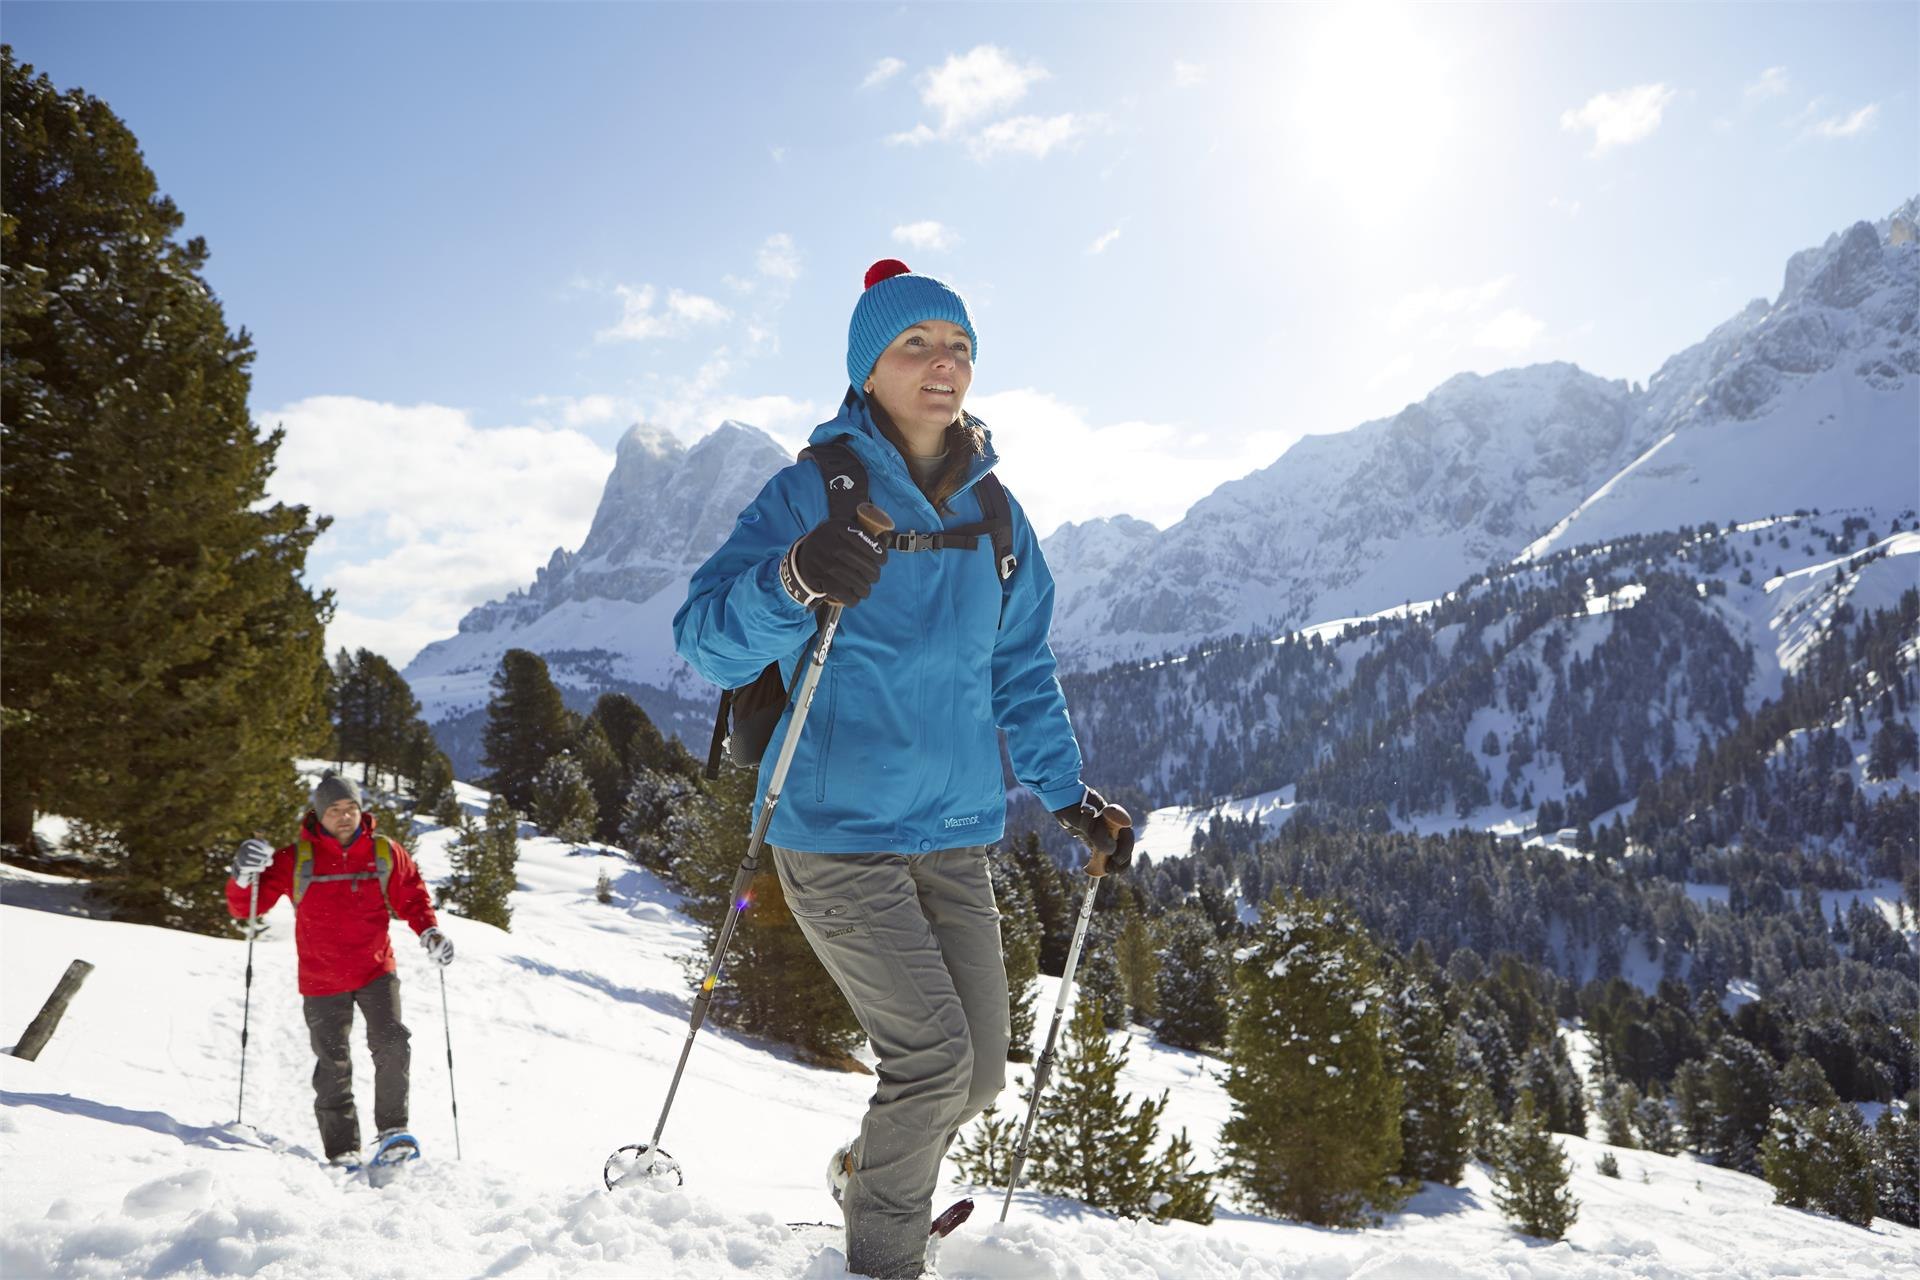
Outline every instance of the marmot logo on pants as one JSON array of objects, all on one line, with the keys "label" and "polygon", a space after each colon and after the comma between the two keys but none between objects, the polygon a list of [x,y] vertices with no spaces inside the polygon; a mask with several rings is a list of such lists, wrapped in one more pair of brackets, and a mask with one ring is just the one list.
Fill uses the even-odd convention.
[{"label": "marmot logo on pants", "polygon": [[980,820],[979,814],[962,817],[949,817],[944,819],[944,827],[949,830],[978,824]]}]

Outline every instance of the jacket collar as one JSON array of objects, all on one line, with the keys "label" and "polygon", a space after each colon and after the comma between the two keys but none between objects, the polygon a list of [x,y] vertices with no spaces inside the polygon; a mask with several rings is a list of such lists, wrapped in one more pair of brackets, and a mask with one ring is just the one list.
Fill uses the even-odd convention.
[{"label": "jacket collar", "polygon": [[[868,400],[858,388],[850,386],[834,419],[815,427],[809,438],[809,444],[825,444],[844,437],[872,475],[884,473],[894,478],[900,486],[913,493],[920,492],[908,470],[905,460],[880,429],[872,414]],[[986,438],[985,455],[974,459],[968,475],[957,492],[964,492],[995,467],[999,459],[993,445],[991,432],[982,421],[980,425]]]}]

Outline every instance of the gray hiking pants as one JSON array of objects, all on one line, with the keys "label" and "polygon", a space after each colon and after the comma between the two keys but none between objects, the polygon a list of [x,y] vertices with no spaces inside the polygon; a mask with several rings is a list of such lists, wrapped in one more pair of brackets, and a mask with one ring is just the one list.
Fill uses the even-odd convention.
[{"label": "gray hiking pants", "polygon": [[399,983],[396,975],[389,972],[353,991],[324,997],[302,997],[316,1063],[313,1078],[316,1116],[327,1158],[359,1150],[361,1141],[354,1095],[349,1040],[356,1005],[365,1018],[367,1040],[374,1067],[375,1117],[376,1131],[407,1127],[410,1066],[410,1034],[400,1019]]},{"label": "gray hiking pants", "polygon": [[920,854],[820,854],[772,849],[787,901],[809,943],[850,1004],[879,1059],[878,1080],[855,1147],[855,1166],[844,1200],[850,1272],[890,1280],[921,1275],[941,1162],[957,1130],[997,1098],[1004,1084],[1010,1032],[1009,998],[999,924],[983,846]]}]

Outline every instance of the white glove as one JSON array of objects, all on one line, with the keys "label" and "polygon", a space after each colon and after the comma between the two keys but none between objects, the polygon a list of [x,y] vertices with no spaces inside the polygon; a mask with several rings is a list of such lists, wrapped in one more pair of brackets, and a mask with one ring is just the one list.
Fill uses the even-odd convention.
[{"label": "white glove", "polygon": [[450,965],[454,957],[454,945],[451,939],[442,933],[436,926],[420,935],[420,940],[430,959],[443,966]]},{"label": "white glove", "polygon": [[256,838],[243,842],[236,852],[231,871],[233,880],[243,888],[253,886],[274,859],[275,850],[264,841]]}]

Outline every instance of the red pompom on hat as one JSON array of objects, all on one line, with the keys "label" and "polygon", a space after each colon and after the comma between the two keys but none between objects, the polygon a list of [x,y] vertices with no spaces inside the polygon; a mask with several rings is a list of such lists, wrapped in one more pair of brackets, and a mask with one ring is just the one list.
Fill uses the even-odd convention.
[{"label": "red pompom on hat", "polygon": [[911,269],[903,262],[896,259],[889,258],[877,261],[869,267],[865,275],[864,288],[870,289],[879,282],[898,275],[910,273]]}]

